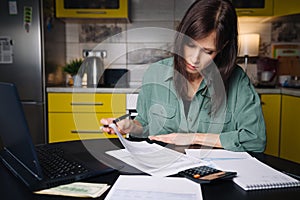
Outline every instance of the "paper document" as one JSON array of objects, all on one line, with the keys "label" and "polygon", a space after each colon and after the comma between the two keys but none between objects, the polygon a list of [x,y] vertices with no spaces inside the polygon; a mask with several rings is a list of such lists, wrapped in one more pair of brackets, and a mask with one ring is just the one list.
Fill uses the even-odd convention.
[{"label": "paper document", "polygon": [[251,158],[252,156],[246,152],[236,152],[220,149],[186,149],[185,151],[187,155],[200,159],[211,161],[209,160],[217,160],[236,159],[240,159]]},{"label": "paper document", "polygon": [[202,200],[201,186],[187,179],[178,177],[164,177],[142,176],[133,176],[121,175],[117,180],[108,194],[104,200],[147,200],[151,199],[155,200],[159,199],[160,200]]},{"label": "paper document", "polygon": [[166,176],[170,175],[175,174],[180,171],[188,168],[203,165],[206,163],[198,159],[188,156],[184,154],[156,144],[151,144],[145,141],[139,142],[135,142],[129,141],[122,137],[114,123],[109,126],[114,129],[119,139],[125,148],[125,150],[117,150],[106,152],[106,153],[119,159],[130,165],[134,166],[142,171],[152,175],[162,176]]},{"label": "paper document", "polygon": [[37,191],[34,193],[39,194],[58,195],[64,196],[81,197],[90,197],[95,198],[101,196],[110,186],[106,184],[91,183],[77,182],[73,182],[75,183],[67,184],[63,185],[43,190]]},{"label": "paper document", "polygon": [[253,157],[245,159],[223,160],[217,160],[213,161],[215,165],[224,170],[236,171],[238,176],[233,179],[234,182],[245,190],[252,190],[263,189],[276,188],[291,187],[300,186],[300,181],[297,180],[281,172],[276,170]]},{"label": "paper document", "polygon": [[158,176],[162,177],[171,175],[176,174],[180,171],[190,168],[205,165],[207,165],[207,162],[203,161],[201,161],[192,157],[189,157],[183,154],[183,156],[182,156],[174,162],[168,165],[159,168],[149,167],[138,161],[135,158],[132,154],[125,149],[119,149],[121,150],[116,150],[105,152],[108,154],[120,160],[121,160],[127,164],[132,166],[144,172],[153,176]]}]

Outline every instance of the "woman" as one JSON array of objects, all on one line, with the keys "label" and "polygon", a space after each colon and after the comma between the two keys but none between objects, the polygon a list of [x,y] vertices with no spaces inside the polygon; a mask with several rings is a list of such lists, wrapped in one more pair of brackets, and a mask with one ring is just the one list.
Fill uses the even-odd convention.
[{"label": "woman", "polygon": [[[174,56],[152,64],[144,75],[142,88],[139,94],[137,106],[138,116],[133,120],[126,119],[117,123],[121,132],[128,133],[137,137],[148,137],[153,140],[179,145],[197,144],[214,147],[218,147],[234,151],[243,151],[264,152],[266,139],[264,122],[259,97],[247,76],[241,68],[235,64],[237,53],[237,17],[234,8],[229,0],[198,0],[191,5],[179,25],[174,47]],[[102,119],[101,123],[108,124],[114,119]],[[113,129],[107,128],[102,129],[113,134]]]}]

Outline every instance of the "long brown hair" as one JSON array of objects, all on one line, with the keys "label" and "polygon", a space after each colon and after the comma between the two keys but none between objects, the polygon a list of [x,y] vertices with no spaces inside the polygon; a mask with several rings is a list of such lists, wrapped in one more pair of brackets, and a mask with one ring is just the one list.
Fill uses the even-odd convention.
[{"label": "long brown hair", "polygon": [[188,74],[185,68],[186,62],[183,57],[184,53],[183,50],[184,45],[188,42],[186,38],[190,38],[194,40],[202,39],[206,37],[215,30],[216,34],[216,48],[218,53],[214,59],[214,64],[216,64],[221,75],[222,79],[226,87],[226,81],[229,77],[235,65],[237,54],[237,37],[238,33],[237,28],[237,17],[235,9],[229,0],[197,0],[190,6],[178,27],[174,47],[174,82],[177,93],[182,97],[186,97],[187,93],[188,78]]}]

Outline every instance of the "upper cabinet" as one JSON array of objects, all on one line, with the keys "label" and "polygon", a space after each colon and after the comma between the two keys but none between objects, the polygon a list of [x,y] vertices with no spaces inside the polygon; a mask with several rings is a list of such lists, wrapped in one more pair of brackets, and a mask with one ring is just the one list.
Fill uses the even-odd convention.
[{"label": "upper cabinet", "polygon": [[298,0],[273,0],[274,2],[274,16],[281,16],[295,14],[300,14],[300,1]]},{"label": "upper cabinet", "polygon": [[273,0],[231,0],[236,9],[237,15],[240,16],[272,16],[273,14]]},{"label": "upper cabinet", "polygon": [[274,16],[274,17],[278,16],[282,16],[294,14],[300,14],[300,1],[298,0],[245,0],[231,0],[236,9],[238,16]]},{"label": "upper cabinet", "polygon": [[101,0],[103,1],[95,0],[56,0],[56,18],[65,18],[88,19],[113,19],[124,20],[129,21],[129,0]]}]

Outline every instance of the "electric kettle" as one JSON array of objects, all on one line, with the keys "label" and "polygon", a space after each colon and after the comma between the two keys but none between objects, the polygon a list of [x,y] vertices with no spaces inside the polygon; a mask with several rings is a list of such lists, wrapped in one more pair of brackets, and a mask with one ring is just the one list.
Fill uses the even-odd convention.
[{"label": "electric kettle", "polygon": [[90,87],[97,87],[98,83],[104,72],[104,64],[102,58],[101,58],[97,56],[89,56],[87,57],[86,57],[82,64],[78,73],[82,77],[83,77],[85,73],[87,76],[87,86]]}]

